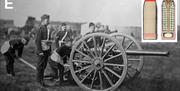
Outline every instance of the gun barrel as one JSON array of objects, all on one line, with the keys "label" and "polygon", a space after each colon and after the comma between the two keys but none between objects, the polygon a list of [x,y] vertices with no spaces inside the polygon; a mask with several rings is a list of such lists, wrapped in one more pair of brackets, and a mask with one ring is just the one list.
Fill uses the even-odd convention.
[{"label": "gun barrel", "polygon": [[140,55],[145,56],[143,55],[148,56],[168,56],[169,54],[169,52],[167,51],[162,52],[156,51],[152,51],[138,50],[128,50],[125,52],[129,55]]}]

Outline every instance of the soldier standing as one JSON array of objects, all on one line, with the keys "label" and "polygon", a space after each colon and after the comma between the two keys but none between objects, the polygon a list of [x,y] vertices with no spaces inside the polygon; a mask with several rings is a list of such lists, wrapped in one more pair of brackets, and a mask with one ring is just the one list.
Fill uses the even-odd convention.
[{"label": "soldier standing", "polygon": [[50,57],[51,51],[51,47],[50,43],[51,44],[49,40],[51,39],[51,32],[47,27],[47,26],[49,23],[49,15],[46,14],[42,16],[41,19],[41,24],[39,29],[37,33],[36,41],[37,51],[38,58],[37,67],[37,81],[41,84],[39,85],[45,86],[43,79],[44,77],[44,71],[46,67],[48,59],[49,55]]}]

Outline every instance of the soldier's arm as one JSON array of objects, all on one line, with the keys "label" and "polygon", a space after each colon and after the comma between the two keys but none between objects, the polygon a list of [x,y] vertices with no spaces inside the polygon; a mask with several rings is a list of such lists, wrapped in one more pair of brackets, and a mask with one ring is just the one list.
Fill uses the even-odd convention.
[{"label": "soldier's arm", "polygon": [[24,45],[21,45],[18,49],[18,57],[22,57],[22,56]]}]

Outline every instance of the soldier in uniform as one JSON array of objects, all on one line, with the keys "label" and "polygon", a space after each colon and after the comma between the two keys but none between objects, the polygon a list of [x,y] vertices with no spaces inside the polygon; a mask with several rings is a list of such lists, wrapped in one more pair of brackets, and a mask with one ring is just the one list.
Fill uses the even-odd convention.
[{"label": "soldier in uniform", "polygon": [[56,48],[58,48],[63,45],[66,43],[64,42],[72,42],[71,31],[67,30],[67,26],[66,23],[62,23],[61,28],[57,33],[55,38],[55,42]]},{"label": "soldier in uniform", "polygon": [[[27,45],[29,40],[29,37],[25,37],[23,38],[18,39],[14,39],[7,41],[6,40],[6,44],[5,42],[1,48],[1,52],[2,54],[3,54],[5,58],[6,62],[6,70],[8,75],[11,76],[15,76],[14,67],[14,59],[17,58],[21,57],[23,52],[23,49],[24,45]],[[16,50],[18,54],[16,56]],[[6,50],[7,50],[7,51],[3,51],[4,50]],[[4,52],[2,53],[2,52],[2,51]]]},{"label": "soldier in uniform", "polygon": [[67,56],[69,57],[69,55],[68,55],[71,51],[72,41],[71,31],[67,30],[66,26],[67,27],[68,26],[64,23],[62,23],[61,28],[57,33],[55,36],[55,42],[56,48],[54,52],[58,53],[59,57],[60,55],[62,59],[60,60],[62,61],[64,61],[60,64],[52,60],[49,61],[50,66],[53,72],[50,75],[55,78],[59,78],[60,81],[59,82],[60,86],[62,84],[63,80],[64,68],[63,64],[67,63]]},{"label": "soldier in uniform", "polygon": [[97,32],[95,31],[96,29],[96,25],[92,22],[90,22],[89,25],[89,32],[86,34],[85,35],[93,33]]},{"label": "soldier in uniform", "polygon": [[108,24],[107,26],[106,24],[104,32],[108,34],[112,33],[111,32],[111,29],[110,31]]},{"label": "soldier in uniform", "polygon": [[48,59],[49,55],[50,57],[51,51],[51,43],[49,41],[51,38],[51,36],[50,36],[52,32],[53,31],[50,31],[47,27],[49,23],[49,15],[46,14],[42,16],[41,19],[41,24],[39,30],[38,29],[36,40],[35,40],[37,48],[38,61],[37,64],[37,81],[41,84],[39,85],[45,86],[43,79],[44,77],[44,71],[46,67]]}]

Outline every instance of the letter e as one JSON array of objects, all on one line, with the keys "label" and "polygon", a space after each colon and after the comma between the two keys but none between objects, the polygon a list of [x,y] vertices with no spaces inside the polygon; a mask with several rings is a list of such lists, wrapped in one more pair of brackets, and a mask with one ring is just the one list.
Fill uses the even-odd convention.
[{"label": "letter e", "polygon": [[8,0],[5,0],[5,9],[13,9],[13,6],[9,6],[7,5],[12,5],[14,3],[12,2],[8,2]]}]

